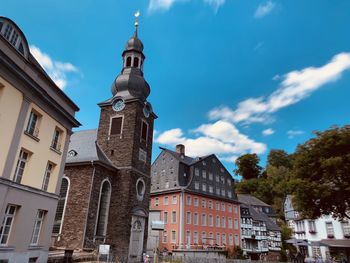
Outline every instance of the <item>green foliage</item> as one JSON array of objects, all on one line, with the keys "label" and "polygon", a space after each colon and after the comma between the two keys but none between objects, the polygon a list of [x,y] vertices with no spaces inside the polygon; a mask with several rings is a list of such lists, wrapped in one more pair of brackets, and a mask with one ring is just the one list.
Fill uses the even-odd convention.
[{"label": "green foliage", "polygon": [[315,132],[316,137],[298,146],[295,155],[294,175],[295,179],[294,183],[295,187],[293,202],[298,210],[305,216],[311,218],[316,218],[323,214],[333,214],[334,217],[349,217],[345,212],[350,210],[350,125],[342,127],[334,127],[323,132]]},{"label": "green foliage", "polygon": [[234,172],[239,175],[242,176],[243,179],[247,180],[257,178],[260,176],[262,169],[263,168],[259,166],[259,157],[255,153],[253,154],[247,154],[243,155],[238,158],[237,159],[235,163],[237,167],[237,168]]},{"label": "green foliage", "polygon": [[283,167],[291,169],[292,167],[291,157],[289,155],[286,151],[277,149],[272,149],[269,154],[267,160],[268,166],[273,166],[279,168],[279,167]]}]

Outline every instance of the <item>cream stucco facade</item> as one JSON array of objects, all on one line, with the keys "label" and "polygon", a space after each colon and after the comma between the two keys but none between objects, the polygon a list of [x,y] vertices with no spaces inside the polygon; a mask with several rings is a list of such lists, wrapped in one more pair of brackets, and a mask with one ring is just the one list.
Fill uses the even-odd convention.
[{"label": "cream stucco facade", "polygon": [[74,116],[79,109],[53,82],[30,53],[26,39],[21,30],[10,20],[4,17],[0,17],[0,262],[46,262],[57,204],[63,170],[70,136],[72,128],[80,125]]}]

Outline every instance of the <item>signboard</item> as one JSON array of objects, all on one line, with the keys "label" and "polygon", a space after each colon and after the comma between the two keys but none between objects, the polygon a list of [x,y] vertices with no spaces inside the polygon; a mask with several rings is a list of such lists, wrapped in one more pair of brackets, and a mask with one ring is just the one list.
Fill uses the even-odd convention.
[{"label": "signboard", "polygon": [[154,230],[163,231],[164,229],[164,222],[162,221],[152,221],[151,224],[151,229]]},{"label": "signboard", "polygon": [[99,254],[104,255],[109,255],[110,247],[110,245],[109,245],[101,244],[103,245],[99,245]]}]

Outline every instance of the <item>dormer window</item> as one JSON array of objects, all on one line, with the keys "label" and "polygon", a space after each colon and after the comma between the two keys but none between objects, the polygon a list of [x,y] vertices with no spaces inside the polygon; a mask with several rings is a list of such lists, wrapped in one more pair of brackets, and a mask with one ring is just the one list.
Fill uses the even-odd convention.
[{"label": "dormer window", "polygon": [[25,55],[25,52],[23,44],[23,37],[22,35],[11,22],[10,22],[3,19],[1,20],[0,21],[0,34],[13,46],[23,55]]}]

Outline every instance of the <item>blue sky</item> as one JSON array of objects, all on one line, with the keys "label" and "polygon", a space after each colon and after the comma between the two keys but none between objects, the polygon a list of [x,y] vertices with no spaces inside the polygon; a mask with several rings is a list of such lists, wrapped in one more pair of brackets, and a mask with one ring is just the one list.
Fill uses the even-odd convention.
[{"label": "blue sky", "polygon": [[145,77],[151,87],[150,101],[159,117],[156,122],[154,157],[159,153],[159,144],[171,148],[178,143],[184,143],[189,154],[194,155],[217,154],[231,172],[234,167],[233,162],[237,156],[249,152],[258,152],[264,166],[268,150],[276,148],[293,152],[298,144],[302,143],[312,136],[312,131],[326,129],[335,124],[342,125],[349,123],[350,71],[350,15],[350,1],[302,0],[285,1],[229,0],[169,0],[49,1],[39,0],[33,1],[3,0],[1,14],[14,20],[24,32],[32,48],[32,52],[57,83],[81,107],[77,117],[83,125],[80,129],[97,128],[100,108],[95,104],[111,97],[111,83],[121,70],[121,56],[124,46],[134,29],[133,13],[137,10],[141,11],[139,35],[145,46]]}]

